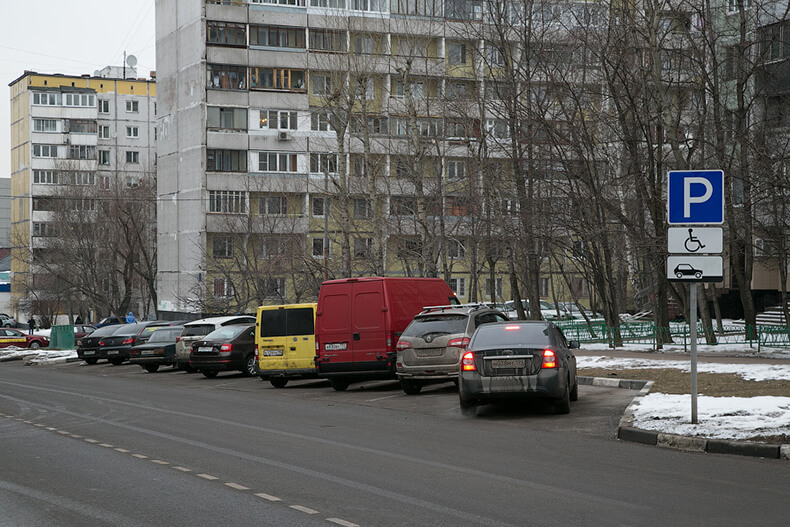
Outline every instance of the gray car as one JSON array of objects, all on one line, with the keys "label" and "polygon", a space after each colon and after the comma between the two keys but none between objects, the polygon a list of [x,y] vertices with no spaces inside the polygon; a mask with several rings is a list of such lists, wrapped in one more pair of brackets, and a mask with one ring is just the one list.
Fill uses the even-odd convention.
[{"label": "gray car", "polygon": [[489,324],[479,327],[473,335],[461,360],[459,383],[460,408],[465,415],[475,415],[478,404],[516,398],[541,397],[553,400],[556,413],[565,414],[570,413],[570,402],[578,400],[578,381],[576,371],[576,358],[571,349],[580,347],[576,341],[567,342],[561,330],[553,322],[541,321],[513,321],[499,324]]},{"label": "gray car", "polygon": [[396,371],[403,390],[406,394],[416,394],[420,392],[423,385],[436,382],[457,381],[458,377],[460,357],[476,328],[484,324],[508,321],[507,316],[500,311],[482,304],[442,306],[427,308],[415,317],[399,338],[397,345],[397,361]]}]

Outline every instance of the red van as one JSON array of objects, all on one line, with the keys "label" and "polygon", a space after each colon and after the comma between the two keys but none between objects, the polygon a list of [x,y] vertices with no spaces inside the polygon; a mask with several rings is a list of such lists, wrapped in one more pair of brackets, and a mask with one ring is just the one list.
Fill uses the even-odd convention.
[{"label": "red van", "polygon": [[400,335],[416,314],[420,313],[424,307],[459,303],[455,294],[441,278],[366,277],[326,281],[322,285],[318,297],[316,317],[316,369],[318,374],[329,379],[333,388],[338,391],[345,390],[350,383],[363,380],[396,378],[396,344]]}]

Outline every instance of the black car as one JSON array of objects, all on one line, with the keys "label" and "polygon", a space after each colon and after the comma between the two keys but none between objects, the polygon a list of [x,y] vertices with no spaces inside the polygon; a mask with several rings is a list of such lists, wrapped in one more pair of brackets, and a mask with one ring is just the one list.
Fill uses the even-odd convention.
[{"label": "black car", "polygon": [[461,360],[459,383],[460,408],[465,415],[475,415],[477,405],[500,400],[529,397],[541,397],[553,400],[556,413],[565,414],[570,413],[570,402],[578,399],[578,383],[576,371],[576,358],[571,349],[580,347],[576,341],[567,342],[561,330],[549,321],[513,321],[509,322],[481,325],[474,333]]},{"label": "black car", "polygon": [[135,345],[130,352],[130,363],[137,364],[150,373],[156,372],[161,365],[176,365],[176,357],[175,350],[176,340],[181,334],[183,330],[183,326],[151,326],[145,329],[152,329],[145,343]]},{"label": "black car", "polygon": [[130,358],[131,348],[139,343],[139,341],[145,342],[155,327],[171,326],[171,322],[153,321],[148,321],[121,325],[117,331],[101,340],[99,344],[99,352],[102,357],[106,357],[109,362],[114,365],[119,365]]},{"label": "black car", "polygon": [[100,343],[105,337],[108,337],[124,326],[120,325],[111,325],[99,328],[92,332],[78,339],[76,343],[78,357],[90,365],[97,363],[99,359],[108,358],[101,354]]},{"label": "black car", "polygon": [[190,366],[207,377],[215,377],[220,371],[233,370],[241,371],[245,376],[253,376],[258,374],[258,370],[255,355],[255,325],[243,324],[222,327],[208,334],[201,339],[193,343],[190,354]]}]

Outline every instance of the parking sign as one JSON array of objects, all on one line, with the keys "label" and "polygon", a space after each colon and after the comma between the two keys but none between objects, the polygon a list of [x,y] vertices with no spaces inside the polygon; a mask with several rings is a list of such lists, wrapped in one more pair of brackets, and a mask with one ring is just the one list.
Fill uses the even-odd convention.
[{"label": "parking sign", "polygon": [[701,170],[697,171],[670,171],[668,179],[668,223],[673,225],[680,224],[699,225],[712,224],[722,224],[724,213],[724,175],[722,170]]}]

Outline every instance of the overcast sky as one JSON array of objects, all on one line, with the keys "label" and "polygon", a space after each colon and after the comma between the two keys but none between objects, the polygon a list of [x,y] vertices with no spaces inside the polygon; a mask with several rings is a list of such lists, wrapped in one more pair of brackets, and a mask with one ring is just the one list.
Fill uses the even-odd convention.
[{"label": "overcast sky", "polygon": [[43,73],[59,73],[73,75],[92,74],[97,70],[109,65],[122,66],[124,52],[136,56],[138,77],[148,77],[150,71],[155,70],[155,0],[0,0],[0,13],[4,29],[0,34],[0,177],[10,177],[10,98],[9,83],[21,76],[26,69]]}]

